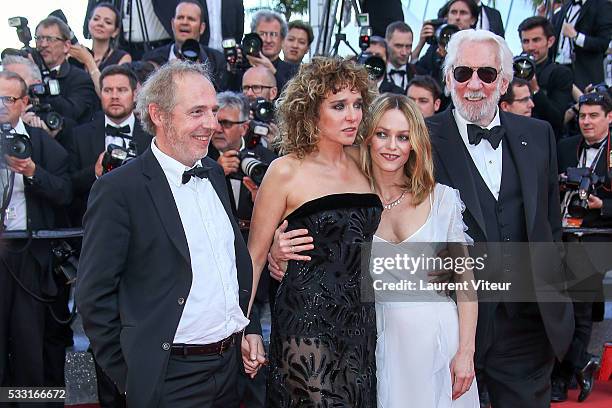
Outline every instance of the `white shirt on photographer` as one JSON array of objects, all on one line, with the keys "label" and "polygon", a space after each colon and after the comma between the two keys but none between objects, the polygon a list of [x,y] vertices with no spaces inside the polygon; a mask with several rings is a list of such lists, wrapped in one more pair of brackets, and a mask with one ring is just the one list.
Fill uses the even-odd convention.
[{"label": "white shirt on photographer", "polygon": [[[20,174],[15,173],[14,184],[11,199],[7,207],[5,219],[6,230],[12,231],[19,230],[27,230],[27,209],[25,193],[24,176]],[[14,129],[15,133],[29,136],[23,122],[20,118]],[[4,179],[4,171],[2,176]]]},{"label": "white shirt on photographer", "polygon": [[208,13],[208,24],[206,28],[210,34],[208,45],[208,47],[223,51],[222,44],[223,37],[222,32],[222,21],[221,0],[206,0],[207,9]]}]

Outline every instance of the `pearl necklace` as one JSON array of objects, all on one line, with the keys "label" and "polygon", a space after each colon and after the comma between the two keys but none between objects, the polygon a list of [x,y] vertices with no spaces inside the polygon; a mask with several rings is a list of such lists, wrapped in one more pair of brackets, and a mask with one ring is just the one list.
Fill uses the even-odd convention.
[{"label": "pearl necklace", "polygon": [[400,196],[395,200],[387,204],[384,204],[383,206],[385,210],[389,210],[400,204],[403,199],[405,196],[407,191],[405,189]]}]

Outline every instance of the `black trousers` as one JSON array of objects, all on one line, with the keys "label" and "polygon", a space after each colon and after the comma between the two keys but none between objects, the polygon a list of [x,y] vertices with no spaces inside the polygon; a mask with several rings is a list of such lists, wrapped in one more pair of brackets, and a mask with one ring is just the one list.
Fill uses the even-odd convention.
[{"label": "black trousers", "polygon": [[[0,386],[48,386],[61,387],[64,383],[65,346],[61,346],[48,336],[50,327],[54,327],[49,310],[50,305],[37,300],[23,289],[15,279],[16,277],[26,289],[43,298],[50,298],[48,282],[54,278],[46,275],[50,272],[39,264],[28,250],[15,252],[26,244],[23,240],[7,242],[0,259]],[[27,407],[58,406],[63,404],[28,404],[22,405]],[[0,408],[9,404],[0,404]]]},{"label": "black trousers", "polygon": [[[486,348],[481,358],[476,362],[477,378],[488,390],[492,408],[513,408],[517,407],[542,408],[550,406],[550,377],[555,359],[553,350],[547,337],[537,304],[516,304],[511,308],[507,308],[502,304],[498,305],[491,323],[490,335],[485,343],[479,345]],[[513,311],[511,316],[508,309]]]},{"label": "black trousers", "polygon": [[221,355],[185,356],[170,356],[162,392],[160,408],[239,408],[239,398],[236,387],[239,370],[242,370],[242,362],[239,366],[239,346],[238,343]]}]

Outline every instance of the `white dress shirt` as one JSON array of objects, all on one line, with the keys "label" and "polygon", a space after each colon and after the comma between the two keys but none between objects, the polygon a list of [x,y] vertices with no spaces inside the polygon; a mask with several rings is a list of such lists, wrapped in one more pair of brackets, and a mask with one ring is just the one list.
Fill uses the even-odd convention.
[{"label": "white dress shirt", "polygon": [[[5,211],[5,220],[6,230],[14,231],[15,230],[27,230],[27,209],[25,193],[24,175],[15,173],[13,189],[11,199]],[[15,133],[25,135],[29,137],[23,122],[20,118],[17,124],[14,128]],[[6,177],[6,172],[2,170],[2,177]],[[3,180],[3,185],[6,185],[7,180]]]},{"label": "white dress shirt", "polygon": [[487,14],[481,1],[477,3],[480,9],[477,25],[476,27],[479,29],[486,30],[490,30],[490,25]]},{"label": "white dress shirt", "polygon": [[[467,125],[473,123],[468,121],[460,115],[455,108],[453,114],[461,137],[471,157],[483,180],[497,201],[499,195],[502,172],[502,160],[503,138],[497,149],[493,149],[491,145],[488,141],[483,139],[478,145],[473,145],[469,143]],[[499,110],[497,110],[494,119],[486,128],[490,129],[496,126],[500,125]]]},{"label": "white dress shirt", "polygon": [[[133,133],[135,124],[135,117],[132,111],[129,117],[119,124],[117,124],[111,120],[108,116],[105,115],[105,130],[107,125],[115,127],[122,127],[128,125],[130,128],[130,132],[126,134],[133,137]],[[106,135],[105,140],[105,150],[109,144],[114,144],[119,146],[128,147],[130,139],[117,136]]]},{"label": "white dress shirt", "polygon": [[222,23],[221,0],[206,0],[206,2],[208,13],[208,24],[206,29],[209,30],[210,37],[209,38],[208,46],[223,52],[222,43],[223,38],[222,31]]},{"label": "white dress shirt", "polygon": [[[140,23],[141,20],[145,22],[149,41],[156,41],[171,38],[170,33],[168,33],[155,13],[152,2],[152,0],[127,0],[123,2],[123,24],[124,40],[139,43],[144,42],[143,29]],[[137,5],[142,3],[142,13]],[[131,37],[130,34],[130,26],[131,28]]]},{"label": "white dress shirt", "polygon": [[[555,61],[560,64],[572,64],[572,56],[574,44],[580,47],[584,47],[585,37],[584,33],[578,33],[574,40],[567,37],[563,34],[563,30],[561,30],[559,41],[560,46],[558,48],[558,52]],[[582,4],[574,4],[570,7],[568,9],[565,16],[563,16],[563,23],[568,23],[574,26],[579,16],[584,0],[582,0]]]},{"label": "white dress shirt", "polygon": [[192,272],[192,283],[174,339],[174,344],[207,344],[217,342],[243,329],[249,322],[240,308],[233,229],[224,207],[209,180],[192,177],[187,184],[182,184],[182,176],[187,167],[161,151],[155,144],[155,138],[150,147],[165,174],[175,201],[188,245]]},{"label": "white dress shirt", "polygon": [[[407,65],[403,65],[397,68],[390,63],[387,63],[387,76],[394,84],[403,89],[405,89],[408,83],[407,78],[407,74],[408,68],[407,70]],[[403,75],[395,73],[392,76],[390,73],[391,70],[402,70],[406,71],[406,74]]]},{"label": "white dress shirt", "polygon": [[[581,160],[579,164],[580,167],[591,167],[595,159],[605,155],[606,144],[604,143],[599,149],[591,148],[587,148],[584,145],[583,151],[581,155]],[[601,142],[607,138],[607,132],[606,135],[596,142],[598,143]],[[603,150],[600,154],[599,150]]]}]

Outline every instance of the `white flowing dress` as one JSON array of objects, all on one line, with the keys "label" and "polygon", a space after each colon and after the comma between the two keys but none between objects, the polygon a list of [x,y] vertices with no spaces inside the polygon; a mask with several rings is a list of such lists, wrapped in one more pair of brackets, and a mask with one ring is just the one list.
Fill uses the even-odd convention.
[{"label": "white flowing dress", "polygon": [[[397,291],[375,292],[378,337],[376,351],[377,377],[377,396],[379,408],[403,408],[407,407],[430,408],[479,408],[479,402],[476,381],[474,380],[469,390],[457,400],[452,401],[452,384],[450,364],[458,348],[459,338],[458,314],[456,305],[451,298],[434,290],[405,290]],[[388,257],[398,253],[407,253],[414,257],[435,257],[447,242],[472,243],[462,219],[463,204],[460,199],[458,191],[447,186],[436,183],[433,195],[430,199],[430,213],[425,223],[413,234],[400,244],[390,243],[374,235],[372,257]],[[427,268],[421,268],[410,274],[403,270],[387,270],[383,273],[375,273],[370,269],[373,280],[381,279],[385,282],[399,283],[407,280],[428,282]]]}]

